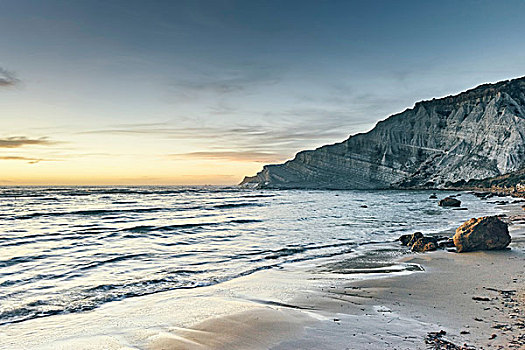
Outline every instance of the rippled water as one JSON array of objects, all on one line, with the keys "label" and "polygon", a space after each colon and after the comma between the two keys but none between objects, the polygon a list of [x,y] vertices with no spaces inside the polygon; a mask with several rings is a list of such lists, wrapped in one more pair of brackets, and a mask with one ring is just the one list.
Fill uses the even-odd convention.
[{"label": "rippled water", "polygon": [[0,325],[57,314],[90,310],[107,302],[179,288],[196,288],[222,282],[260,270],[279,266],[286,263],[340,255],[353,250],[363,242],[395,240],[400,234],[414,231],[435,232],[454,227],[467,218],[493,212],[493,205],[466,194],[460,197],[469,212],[438,208],[436,201],[428,199],[428,191],[258,191],[219,187],[11,187],[0,189]]}]

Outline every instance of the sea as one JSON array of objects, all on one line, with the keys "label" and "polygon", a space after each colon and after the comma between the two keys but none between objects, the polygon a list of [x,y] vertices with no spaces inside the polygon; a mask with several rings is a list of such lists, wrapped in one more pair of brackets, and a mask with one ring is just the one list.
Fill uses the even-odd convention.
[{"label": "sea", "polygon": [[452,230],[468,218],[499,212],[492,200],[481,200],[470,193],[438,192],[438,198],[456,194],[467,211],[438,207],[436,199],[429,199],[430,191],[386,191],[256,190],[233,187],[134,186],[129,187],[0,187],[0,329],[8,333],[10,326],[39,318],[50,318],[63,314],[86,313],[105,305],[128,299],[169,291],[176,294],[180,290],[197,293],[202,288],[230,281],[268,269],[278,269],[297,262],[307,262],[313,266],[329,257],[333,262],[356,251],[369,255],[374,242],[392,242],[401,235],[418,231],[429,234]]}]

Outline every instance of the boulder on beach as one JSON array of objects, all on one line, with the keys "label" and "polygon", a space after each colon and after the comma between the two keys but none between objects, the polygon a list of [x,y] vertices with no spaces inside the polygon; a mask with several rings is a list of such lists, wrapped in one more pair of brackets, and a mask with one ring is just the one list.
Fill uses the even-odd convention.
[{"label": "boulder on beach", "polygon": [[508,224],[502,221],[497,216],[486,216],[488,217],[474,218],[467,221],[460,226],[453,237],[454,245],[456,246],[457,252],[464,252],[480,250],[493,250],[506,248],[511,243],[511,238],[508,229]]},{"label": "boulder on beach", "polygon": [[449,196],[439,201],[438,205],[440,206],[447,207],[458,207],[461,205],[461,201],[457,199],[453,198]]},{"label": "boulder on beach", "polygon": [[433,251],[437,249],[437,239],[433,237],[431,237],[426,236],[418,239],[412,246],[411,250],[414,252],[418,252]]}]

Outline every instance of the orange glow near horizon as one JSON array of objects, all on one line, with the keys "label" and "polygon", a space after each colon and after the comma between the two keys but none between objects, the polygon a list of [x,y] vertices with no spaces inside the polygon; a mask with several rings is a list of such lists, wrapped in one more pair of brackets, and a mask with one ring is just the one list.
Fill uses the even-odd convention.
[{"label": "orange glow near horizon", "polygon": [[262,168],[262,163],[232,161],[198,160],[170,161],[162,159],[146,159],[125,157],[129,159],[112,158],[104,159],[89,159],[54,161],[42,161],[33,164],[18,160],[2,160],[0,185],[156,185],[236,185],[247,175],[253,175]]}]

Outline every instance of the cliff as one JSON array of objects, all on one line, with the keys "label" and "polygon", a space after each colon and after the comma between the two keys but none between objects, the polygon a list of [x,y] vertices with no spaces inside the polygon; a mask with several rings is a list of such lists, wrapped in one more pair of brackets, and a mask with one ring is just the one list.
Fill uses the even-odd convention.
[{"label": "cliff", "polygon": [[482,85],[457,95],[415,103],[414,107],[381,121],[369,132],[352,136],[343,142],[297,153],[295,158],[283,164],[265,166],[257,175],[245,178],[240,185],[264,188],[368,189],[422,187],[443,188],[447,183],[475,179],[483,179],[503,175],[525,167],[525,77],[517,79]]}]

